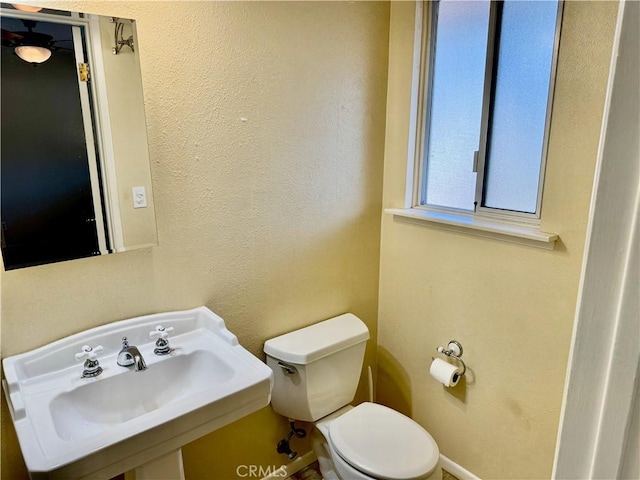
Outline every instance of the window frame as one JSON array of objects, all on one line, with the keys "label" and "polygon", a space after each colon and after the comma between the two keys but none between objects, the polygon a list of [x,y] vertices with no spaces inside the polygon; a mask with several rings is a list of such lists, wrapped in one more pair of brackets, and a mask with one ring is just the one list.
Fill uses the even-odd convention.
[{"label": "window frame", "polygon": [[498,22],[501,18],[503,2],[490,1],[490,7],[481,125],[479,140],[479,149],[475,152],[472,164],[473,171],[477,173],[476,180],[473,210],[425,204],[421,203],[426,197],[426,181],[428,169],[428,163],[425,157],[429,142],[430,113],[432,101],[436,25],[439,0],[418,1],[416,7],[420,8],[422,19],[419,58],[419,73],[417,99],[418,109],[416,121],[415,142],[414,175],[412,201],[412,208],[445,214],[458,213],[462,215],[535,226],[540,224],[544,182],[555,87],[564,0],[558,0],[558,6],[548,92],[544,134],[541,155],[541,162],[539,171],[536,209],[534,213],[516,211],[483,206],[487,161],[487,151],[495,86],[494,80],[498,64],[499,43],[497,37]]}]

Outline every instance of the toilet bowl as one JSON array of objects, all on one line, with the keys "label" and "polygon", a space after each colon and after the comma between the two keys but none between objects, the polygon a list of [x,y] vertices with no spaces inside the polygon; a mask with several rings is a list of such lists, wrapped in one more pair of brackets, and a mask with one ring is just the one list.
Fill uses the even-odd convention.
[{"label": "toilet bowl", "polygon": [[417,423],[396,411],[378,404],[366,402],[355,407],[347,406],[315,423],[312,435],[312,445],[317,456],[324,480],[416,480],[421,479],[440,480],[442,475],[437,444],[429,434]]},{"label": "toilet bowl", "polygon": [[436,443],[429,433],[411,419],[387,407],[369,402],[351,407],[361,375],[366,343],[370,335],[365,324],[353,314],[345,314],[268,340],[264,346],[267,362],[274,372],[274,381],[271,404],[275,412],[291,420],[300,420],[314,423],[313,444],[324,480],[407,480],[440,479],[439,451]]}]

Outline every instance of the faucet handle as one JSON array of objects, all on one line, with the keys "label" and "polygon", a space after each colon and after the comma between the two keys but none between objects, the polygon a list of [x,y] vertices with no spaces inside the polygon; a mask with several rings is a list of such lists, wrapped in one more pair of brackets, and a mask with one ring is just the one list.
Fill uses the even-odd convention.
[{"label": "faucet handle", "polygon": [[149,334],[152,339],[157,337],[160,339],[166,340],[168,338],[168,334],[174,331],[174,327],[168,327],[166,328],[160,325],[159,325],[155,327],[155,330],[151,331]]},{"label": "faucet handle", "polygon": [[88,345],[84,345],[80,353],[75,354],[76,361],[80,361],[85,357],[92,361],[96,360],[98,353],[102,352],[103,348],[101,345],[94,347]]},{"label": "faucet handle", "polygon": [[156,348],[154,348],[154,353],[157,355],[167,355],[171,353],[171,349],[169,345],[168,336],[169,333],[174,331],[173,327],[166,328],[162,326],[158,325],[155,329],[149,333],[151,338],[157,338],[156,343]]},{"label": "faucet handle", "polygon": [[75,355],[76,360],[79,361],[86,357],[88,357],[84,364],[84,369],[82,374],[82,378],[91,378],[96,377],[101,374],[103,370],[99,363],[97,359],[97,354],[103,350],[103,347],[101,346],[92,347],[88,345],[84,345],[81,352]]}]

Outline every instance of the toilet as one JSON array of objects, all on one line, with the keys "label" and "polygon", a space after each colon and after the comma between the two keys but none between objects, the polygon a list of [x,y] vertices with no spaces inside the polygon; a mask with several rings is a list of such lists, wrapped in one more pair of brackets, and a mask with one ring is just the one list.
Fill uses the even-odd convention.
[{"label": "toilet", "polygon": [[274,384],[271,403],[275,412],[291,420],[313,422],[312,443],[324,480],[404,480],[441,479],[438,446],[429,433],[413,420],[390,408],[369,402],[351,406],[359,381],[369,332],[365,324],[355,315],[348,313],[268,340],[264,346],[268,366],[274,371]]}]

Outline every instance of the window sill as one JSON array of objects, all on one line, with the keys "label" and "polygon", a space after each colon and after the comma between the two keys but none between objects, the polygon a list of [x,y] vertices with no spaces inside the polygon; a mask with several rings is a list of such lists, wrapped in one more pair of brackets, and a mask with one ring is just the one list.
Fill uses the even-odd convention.
[{"label": "window sill", "polygon": [[431,225],[438,228],[514,243],[552,250],[554,249],[556,240],[560,237],[556,234],[541,232],[537,226],[526,225],[459,213],[445,213],[412,208],[408,209],[388,208],[383,212],[393,215],[395,220],[426,225]]}]

